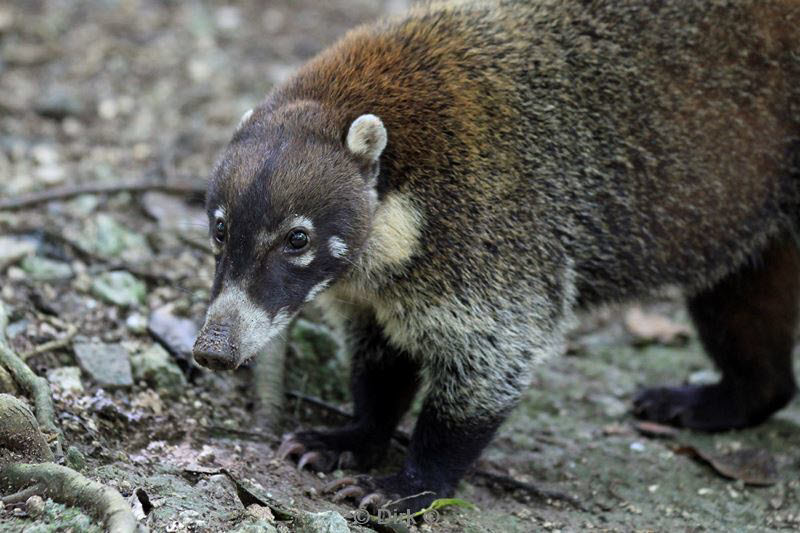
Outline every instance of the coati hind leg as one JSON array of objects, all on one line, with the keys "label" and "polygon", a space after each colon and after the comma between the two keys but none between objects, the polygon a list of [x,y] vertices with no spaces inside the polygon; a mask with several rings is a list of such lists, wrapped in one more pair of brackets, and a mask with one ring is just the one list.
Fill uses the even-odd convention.
[{"label": "coati hind leg", "polygon": [[770,244],[764,252],[711,288],[691,297],[688,302],[688,307],[704,346],[721,371],[721,382],[712,385],[671,387],[646,389],[638,394],[634,401],[634,413],[640,418],[708,431],[716,431],[751,426],[763,421],[790,401],[796,390],[792,367],[792,351],[798,316],[798,302],[800,294],[800,254],[793,238],[783,238]]},{"label": "coati hind leg", "polygon": [[369,317],[361,315],[352,317],[345,328],[353,340],[351,370],[351,388],[354,405],[354,421],[339,429],[303,431],[287,435],[278,451],[278,457],[285,458],[290,456],[298,459],[298,467],[327,472],[339,468],[350,468],[367,469],[376,464],[384,457],[394,430],[403,414],[407,411],[418,387],[418,365],[409,358],[407,354],[388,345],[379,326]]}]

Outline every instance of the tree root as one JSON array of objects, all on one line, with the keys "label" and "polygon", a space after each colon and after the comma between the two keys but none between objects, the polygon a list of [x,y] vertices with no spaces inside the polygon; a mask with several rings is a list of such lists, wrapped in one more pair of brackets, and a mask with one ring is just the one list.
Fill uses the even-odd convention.
[{"label": "tree root", "polygon": [[105,524],[106,530],[112,533],[136,533],[139,527],[129,505],[119,492],[87,478],[72,469],[52,463],[28,464],[12,463],[0,469],[0,489],[18,491],[9,497],[25,493],[32,483],[42,489],[39,493],[42,497],[48,497],[59,503],[80,508]]},{"label": "tree root", "polygon": [[205,194],[207,186],[203,181],[187,180],[155,181],[150,179],[138,180],[124,180],[107,183],[91,183],[82,185],[58,187],[6,199],[0,200],[0,210],[10,210],[19,209],[51,201],[66,199],[85,194],[94,194],[126,192],[159,191],[180,194]]},{"label": "tree root", "polygon": [[11,375],[15,382],[19,385],[32,397],[35,408],[35,415],[41,430],[57,439],[60,453],[62,435],[55,421],[55,413],[52,401],[50,387],[46,379],[37,376],[11,348],[8,343],[5,334],[8,323],[8,312],[3,302],[0,300],[0,363]]}]

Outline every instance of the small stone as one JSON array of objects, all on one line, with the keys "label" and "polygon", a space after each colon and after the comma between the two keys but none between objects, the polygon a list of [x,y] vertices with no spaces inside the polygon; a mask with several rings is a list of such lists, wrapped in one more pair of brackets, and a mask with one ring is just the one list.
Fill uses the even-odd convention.
[{"label": "small stone", "polygon": [[169,353],[161,345],[153,344],[143,352],[132,356],[131,361],[134,376],[136,380],[143,380],[150,385],[163,391],[171,396],[179,396],[186,384],[185,378],[179,367],[173,362]]},{"label": "small stone", "polygon": [[212,464],[216,459],[214,451],[210,446],[204,445],[201,451],[197,457],[197,462],[202,465]]},{"label": "small stone", "polygon": [[712,369],[704,369],[691,373],[688,378],[688,383],[692,385],[705,385],[714,384],[718,382],[720,378],[720,374]]},{"label": "small stone", "polygon": [[26,512],[30,517],[35,518],[41,516],[44,511],[45,503],[41,496],[33,495],[26,500]]},{"label": "small stone", "polygon": [[27,256],[33,255],[37,248],[36,242],[30,239],[26,239],[4,236],[0,236],[0,271],[11,265],[16,263]]},{"label": "small stone", "polygon": [[72,267],[67,263],[38,256],[31,255],[24,258],[21,264],[21,268],[25,271],[30,279],[36,281],[57,281],[71,278],[73,275]]},{"label": "small stone", "polygon": [[304,513],[298,517],[299,527],[297,530],[306,533],[349,533],[349,528],[346,521],[342,515],[335,511],[325,511],[316,513]]},{"label": "small stone", "polygon": [[703,496],[712,494],[714,491],[710,488],[700,488],[699,490],[698,488],[697,494]]},{"label": "small stone", "polygon": [[85,468],[86,464],[85,456],[83,454],[78,448],[74,446],[70,446],[67,450],[66,457],[67,462],[70,467],[77,471],[81,471]]},{"label": "small stone", "polygon": [[69,393],[79,394],[83,392],[84,388],[80,379],[80,368],[73,366],[67,366],[52,369],[47,372],[47,380],[52,384],[57,386],[62,392]]},{"label": "small stone", "polygon": [[83,113],[84,107],[82,103],[73,93],[62,88],[56,88],[50,90],[41,96],[34,104],[34,109],[40,116],[57,120],[62,120],[70,116],[75,116]]},{"label": "small stone", "polygon": [[123,307],[137,306],[143,304],[146,294],[146,286],[129,272],[125,271],[109,271],[101,274],[92,281],[91,288],[92,293],[97,297],[109,303]]},{"label": "small stone", "polygon": [[199,328],[191,319],[180,317],[174,314],[174,307],[171,303],[156,309],[150,314],[148,322],[148,329],[155,339],[163,344],[178,358],[183,361],[192,361],[192,348]]},{"label": "small stone", "polygon": [[638,441],[634,442],[630,444],[630,449],[633,451],[639,452],[643,452],[645,449],[645,445]]},{"label": "small stone", "polygon": [[127,317],[126,322],[126,326],[132,333],[137,334],[143,334],[147,332],[147,326],[148,322],[146,317],[139,313],[132,313]]},{"label": "small stone", "polygon": [[127,351],[119,344],[92,343],[74,343],[74,349],[75,357],[81,368],[95,381],[102,387],[129,387],[133,384],[133,380],[129,355]]},{"label": "small stone", "polygon": [[126,480],[122,480],[119,485],[119,488],[120,492],[124,495],[128,495],[132,493],[133,491],[133,487],[130,481]]}]

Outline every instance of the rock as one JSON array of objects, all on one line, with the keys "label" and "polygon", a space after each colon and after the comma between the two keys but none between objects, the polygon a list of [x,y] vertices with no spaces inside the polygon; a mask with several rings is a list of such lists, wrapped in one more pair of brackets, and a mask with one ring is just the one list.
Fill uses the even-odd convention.
[{"label": "rock", "polygon": [[177,358],[181,361],[188,363],[192,361],[192,349],[199,328],[191,319],[180,317],[173,314],[174,305],[168,304],[153,311],[149,318],[148,329],[155,339],[161,343]]},{"label": "rock", "polygon": [[37,248],[37,244],[34,240],[28,239],[5,236],[0,236],[0,271],[26,257],[34,254]]},{"label": "rock", "polygon": [[44,511],[45,503],[41,496],[33,495],[28,498],[25,503],[26,511],[30,517],[35,519],[42,515]]},{"label": "rock", "polygon": [[133,380],[130,361],[128,353],[120,344],[109,344],[94,342],[74,343],[74,351],[76,359],[82,370],[88,374],[99,385],[105,387],[128,387],[133,384]]},{"label": "rock", "polygon": [[273,525],[268,522],[261,520],[257,520],[257,521],[240,525],[237,529],[233,530],[232,533],[277,533],[277,528]]},{"label": "rock", "polygon": [[123,307],[137,306],[143,304],[146,294],[146,285],[140,281],[127,271],[109,271],[101,274],[91,282],[91,292],[99,298],[109,303]]},{"label": "rock", "polygon": [[208,222],[206,213],[202,209],[189,207],[184,201],[174,195],[153,191],[142,194],[142,204],[146,212],[152,217],[157,220],[161,228],[170,230],[192,232],[207,235],[207,226]]},{"label": "rock", "polygon": [[31,280],[38,281],[55,281],[68,279],[73,276],[73,271],[71,266],[67,263],[33,255],[29,255],[22,260],[21,266]]},{"label": "rock", "polygon": [[299,517],[296,531],[303,533],[349,533],[350,531],[346,521],[342,515],[334,511],[326,511],[315,513],[304,513]]},{"label": "rock", "polygon": [[148,323],[147,318],[143,315],[139,313],[132,313],[127,317],[126,322],[126,326],[132,333],[139,334],[143,334],[147,332],[147,327]]},{"label": "rock", "polygon": [[119,257],[126,261],[139,262],[152,256],[152,252],[144,236],[130,230],[105,213],[100,213],[89,222],[81,234],[72,236],[74,242],[79,243],[90,253],[95,253],[104,257],[113,258]]},{"label": "rock", "polygon": [[152,386],[161,390],[171,396],[178,396],[186,385],[185,377],[179,367],[172,361],[169,353],[161,345],[153,344],[143,352],[132,356],[131,361],[134,376],[137,381],[143,380]]},{"label": "rock", "polygon": [[62,392],[69,393],[74,393],[78,394],[83,392],[84,388],[80,379],[80,367],[68,366],[51,369],[47,374],[47,378],[50,383],[56,385]]},{"label": "rock", "polygon": [[69,446],[66,453],[66,460],[69,467],[77,471],[80,471],[84,469],[86,465],[86,461],[85,457],[81,451],[77,447],[73,446]]},{"label": "rock", "polygon": [[62,120],[69,116],[76,116],[84,113],[84,105],[73,93],[62,88],[55,88],[49,90],[36,100],[34,104],[34,109],[40,116],[57,120]]}]

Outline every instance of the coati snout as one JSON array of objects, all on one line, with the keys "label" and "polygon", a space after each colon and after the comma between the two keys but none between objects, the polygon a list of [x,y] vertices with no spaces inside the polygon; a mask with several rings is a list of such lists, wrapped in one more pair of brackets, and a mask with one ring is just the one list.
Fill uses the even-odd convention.
[{"label": "coati snout", "polygon": [[251,358],[273,338],[280,335],[301,307],[327,288],[356,261],[368,231],[376,196],[374,189],[379,157],[387,142],[387,133],[379,117],[368,114],[357,117],[344,134],[332,135],[324,129],[310,130],[301,120],[311,115],[323,120],[324,112],[313,104],[302,104],[286,110],[267,125],[263,120],[263,113],[249,111],[243,118],[233,141],[217,166],[211,181],[207,201],[211,243],[216,259],[215,279],[206,319],[194,346],[194,357],[199,364],[214,369],[234,369]]}]

